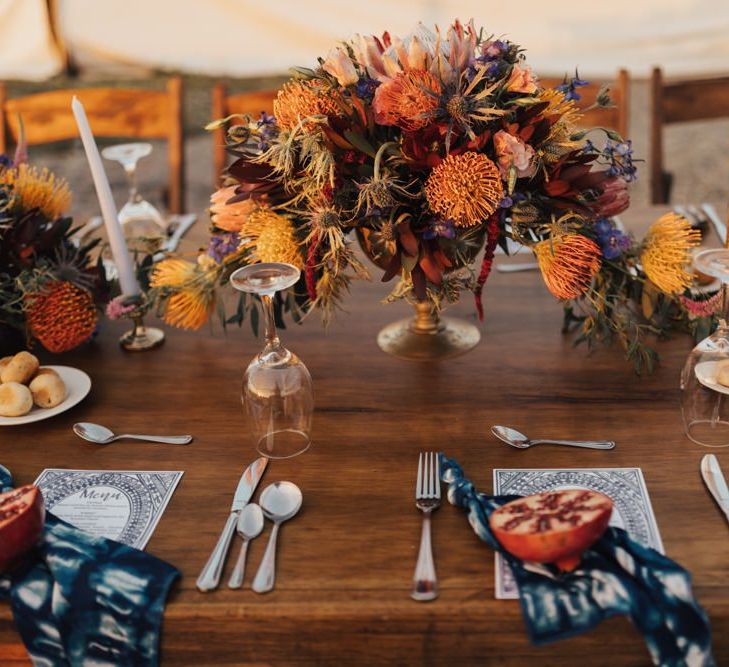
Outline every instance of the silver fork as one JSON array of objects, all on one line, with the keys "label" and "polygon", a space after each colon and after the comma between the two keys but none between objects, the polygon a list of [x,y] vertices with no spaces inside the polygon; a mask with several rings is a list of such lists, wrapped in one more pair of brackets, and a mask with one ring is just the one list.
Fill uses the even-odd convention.
[{"label": "silver fork", "polygon": [[431,513],[440,506],[440,453],[420,453],[419,459],[416,492],[416,506],[423,514],[423,521],[419,553],[413,579],[413,585],[411,596],[414,600],[423,601],[435,599],[438,595],[438,589],[431,540]]}]

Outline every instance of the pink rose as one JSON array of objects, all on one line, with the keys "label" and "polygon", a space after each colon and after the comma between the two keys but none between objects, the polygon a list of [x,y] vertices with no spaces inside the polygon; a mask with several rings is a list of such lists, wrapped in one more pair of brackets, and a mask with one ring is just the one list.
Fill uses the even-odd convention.
[{"label": "pink rose", "polygon": [[628,208],[630,203],[630,199],[627,182],[621,177],[616,176],[608,179],[602,185],[602,193],[592,205],[592,208],[598,216],[605,217],[611,217],[620,214]]},{"label": "pink rose", "polygon": [[531,94],[537,92],[537,79],[533,74],[530,67],[522,68],[517,65],[514,65],[506,85],[506,89],[511,92],[517,92]]},{"label": "pink rose", "polygon": [[533,161],[535,151],[530,145],[526,144],[516,137],[503,130],[501,130],[495,134],[493,139],[498,163],[501,173],[504,178],[508,178],[509,171],[512,167],[516,168],[518,177],[532,177],[536,172],[536,167]]}]

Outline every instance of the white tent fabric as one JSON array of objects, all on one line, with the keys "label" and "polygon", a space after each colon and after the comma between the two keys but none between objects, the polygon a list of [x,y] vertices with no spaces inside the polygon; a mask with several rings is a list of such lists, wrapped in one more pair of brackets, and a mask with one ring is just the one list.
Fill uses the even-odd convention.
[{"label": "white tent fabric", "polygon": [[0,79],[14,79],[41,80],[57,74],[62,68],[62,58],[52,38],[45,0],[0,0]]},{"label": "white tent fabric", "polygon": [[[357,32],[380,34],[386,29],[395,34],[407,34],[418,20],[446,27],[456,15],[463,21],[471,17],[488,31],[507,36],[526,47],[529,61],[539,73],[560,74],[578,67],[583,75],[610,75],[619,67],[627,67],[635,77],[646,76],[653,64],[661,64],[669,75],[726,72],[729,67],[729,3],[716,0],[614,0],[578,3],[573,0],[522,0],[518,2],[490,0],[368,0],[360,3],[340,0],[113,0],[56,0],[59,33],[73,59],[84,67],[112,70],[120,65],[145,66],[213,75],[254,76],[283,73],[293,64],[310,65],[339,40]],[[43,0],[0,0],[0,76],[35,78],[56,71],[60,65],[49,38]]]}]

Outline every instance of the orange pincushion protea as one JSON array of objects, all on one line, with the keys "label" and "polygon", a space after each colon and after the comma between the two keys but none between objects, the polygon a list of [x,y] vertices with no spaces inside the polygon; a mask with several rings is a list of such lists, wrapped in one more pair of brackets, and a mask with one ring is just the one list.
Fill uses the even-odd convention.
[{"label": "orange pincushion protea", "polygon": [[[315,81],[306,82],[297,80],[291,80],[283,85],[273,103],[273,110],[279,127],[285,130],[292,130],[303,120],[315,115],[334,116],[340,116],[342,112],[332,93],[324,89],[322,85]],[[310,129],[316,125],[311,122],[303,123],[304,127]]]},{"label": "orange pincushion protea", "polygon": [[449,155],[432,171],[425,185],[425,194],[431,210],[445,219],[454,221],[457,226],[466,227],[476,225],[487,219],[496,209],[503,196],[503,185],[498,167],[485,155],[469,151],[459,155]]},{"label": "orange pincushion protea", "polygon": [[88,291],[69,282],[56,280],[46,285],[41,291],[29,294],[25,298],[25,304],[28,327],[31,335],[35,338],[49,351],[55,353],[65,352],[76,347],[88,339],[94,331],[97,323],[97,315],[92,296]]},{"label": "orange pincushion protea", "polygon": [[600,249],[594,241],[580,234],[574,233],[568,233],[542,241],[535,245],[533,249],[537,258],[542,275],[548,289],[556,297],[560,299],[569,299],[579,297],[588,289],[593,278],[600,269]]},{"label": "orange pincushion protea", "polygon": [[441,92],[441,86],[439,80],[430,72],[422,70],[413,70],[405,73],[400,73],[393,79],[379,86],[376,91],[373,101],[376,122],[387,125],[396,125],[410,131],[414,131],[424,128],[432,122],[432,114],[438,106],[438,98]]}]

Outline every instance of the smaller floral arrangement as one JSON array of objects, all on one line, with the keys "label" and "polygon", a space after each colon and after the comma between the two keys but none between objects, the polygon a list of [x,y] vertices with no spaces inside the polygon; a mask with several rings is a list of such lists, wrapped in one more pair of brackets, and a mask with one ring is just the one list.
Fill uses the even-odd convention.
[{"label": "smaller floral arrangement", "polygon": [[90,338],[97,328],[98,308],[107,301],[109,289],[101,263],[92,252],[99,241],[79,246],[72,240],[74,232],[71,218],[66,215],[71,202],[71,195],[67,182],[45,169],[28,164],[21,149],[14,160],[0,156],[0,349],[4,355],[24,348],[36,341],[51,352],[58,353],[73,349]]}]

